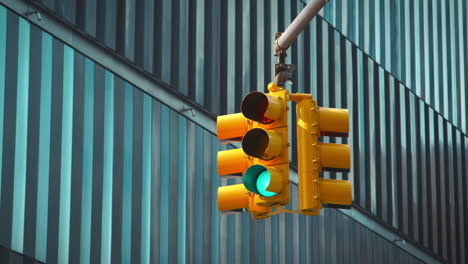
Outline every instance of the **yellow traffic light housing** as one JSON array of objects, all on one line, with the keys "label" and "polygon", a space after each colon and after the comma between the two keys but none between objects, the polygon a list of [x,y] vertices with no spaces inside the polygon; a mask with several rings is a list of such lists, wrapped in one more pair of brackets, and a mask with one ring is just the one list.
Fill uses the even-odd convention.
[{"label": "yellow traffic light housing", "polygon": [[[225,214],[243,212],[245,210],[251,214],[253,218],[258,219],[268,218],[271,208],[258,205],[258,195],[248,191],[242,183],[236,185],[223,186],[218,188],[218,209]],[[219,151],[217,160],[218,166],[218,173],[221,177],[230,178],[242,177],[242,175],[253,163],[253,159],[243,152],[243,148],[229,150]],[[241,112],[235,114],[219,116],[217,120],[218,139],[223,143],[227,143],[241,141],[247,131],[252,128],[252,122],[243,116]]]},{"label": "yellow traffic light housing", "polygon": [[288,92],[275,86],[270,93],[253,92],[248,94],[243,100],[241,106],[242,113],[221,116],[217,117],[217,131],[218,137],[223,143],[236,142],[242,142],[242,148],[222,151],[218,152],[218,174],[222,177],[243,177],[244,184],[219,187],[218,192],[218,202],[219,210],[225,212],[238,212],[246,210],[256,219],[266,218],[270,216],[272,206],[280,206],[288,204],[290,199],[289,182],[288,119],[287,112]]},{"label": "yellow traffic light housing", "polygon": [[[268,86],[269,93],[251,92],[243,100],[241,106],[241,113],[219,116],[217,122],[218,138],[223,142],[241,142],[242,148],[222,151],[218,152],[218,174],[223,177],[242,177],[243,184],[219,187],[218,192],[218,202],[219,210],[225,212],[240,212],[247,211],[256,219],[261,219],[282,213],[298,213],[308,215],[318,215],[325,204],[330,205],[350,205],[352,201],[352,187],[349,181],[326,179],[319,178],[322,170],[349,171],[350,165],[350,151],[348,145],[319,142],[319,136],[348,136],[349,128],[348,111],[344,109],[323,108],[318,107],[310,94],[292,94],[273,83]],[[299,210],[288,210],[282,207],[290,203],[289,169],[288,110],[287,102],[296,101],[298,153],[299,201]],[[276,210],[272,211],[273,206]]]},{"label": "yellow traffic light housing", "polygon": [[241,210],[248,207],[249,201],[249,196],[248,192],[245,187],[241,184],[237,184],[235,185],[224,186],[218,188],[218,209],[221,211],[228,211]]},{"label": "yellow traffic light housing", "polygon": [[342,180],[323,179],[318,176],[322,170],[345,171],[349,171],[350,165],[350,151],[348,145],[340,144],[323,143],[318,141],[320,136],[347,136],[349,130],[348,111],[345,109],[339,109],[321,108],[316,105],[316,101],[311,98],[303,98],[297,97],[297,121],[299,188],[299,208],[304,214],[317,215],[323,207],[323,204],[348,205],[352,205],[352,187],[350,182]]},{"label": "yellow traffic light housing", "polygon": [[275,206],[283,206],[289,204],[290,199],[289,180],[289,155],[287,103],[289,92],[271,84],[269,86],[270,93],[253,92],[249,93],[243,100],[241,106],[242,114],[253,121],[252,126],[242,139],[242,145],[243,151],[253,159],[253,163],[245,172],[243,178],[245,187],[251,192],[259,195],[257,205],[272,207]]}]

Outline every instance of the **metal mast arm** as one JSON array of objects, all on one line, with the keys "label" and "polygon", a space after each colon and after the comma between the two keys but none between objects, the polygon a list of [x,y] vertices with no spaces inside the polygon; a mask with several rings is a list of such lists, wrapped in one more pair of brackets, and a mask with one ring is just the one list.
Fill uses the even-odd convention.
[{"label": "metal mast arm", "polygon": [[297,36],[310,21],[320,10],[329,0],[311,0],[305,7],[298,15],[290,25],[276,40],[274,44],[274,54],[278,56],[278,52],[284,52],[290,47],[291,43],[295,40]]}]

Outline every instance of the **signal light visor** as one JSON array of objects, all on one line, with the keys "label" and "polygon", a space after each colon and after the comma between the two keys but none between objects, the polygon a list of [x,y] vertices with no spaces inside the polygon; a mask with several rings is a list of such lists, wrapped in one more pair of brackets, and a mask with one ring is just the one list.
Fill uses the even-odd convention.
[{"label": "signal light visor", "polygon": [[349,129],[349,115],[347,109],[339,109],[320,107],[319,110],[319,119],[321,135],[323,136],[344,137],[348,137]]},{"label": "signal light visor", "polygon": [[218,169],[218,175],[225,175],[240,174],[247,169],[248,165],[248,158],[242,149],[234,149],[230,150],[220,151],[219,150],[217,159]]},{"label": "signal light visor", "polygon": [[260,128],[255,128],[247,132],[242,141],[242,148],[246,154],[263,160],[270,160],[280,155],[282,141],[281,136],[275,132],[271,131],[267,131]]},{"label": "signal light visor", "polygon": [[248,125],[247,120],[242,113],[237,113],[235,114],[225,115],[217,117],[217,135],[218,139],[222,140],[231,139],[241,139],[244,134],[248,131]]},{"label": "signal light visor", "polygon": [[247,208],[249,203],[249,195],[247,190],[243,184],[237,184],[235,185],[224,186],[218,188],[218,207],[219,211],[226,211],[235,210],[243,208]]},{"label": "signal light visor", "polygon": [[349,172],[350,166],[350,149],[348,145],[341,144],[327,143],[320,143],[320,149],[321,165],[324,170],[332,171],[345,172]]},{"label": "signal light visor", "polygon": [[271,96],[265,94],[261,92],[252,92],[245,96],[241,104],[241,111],[243,115],[247,118],[258,122],[264,124],[269,124],[273,122],[279,118],[281,113],[281,104],[279,100]]},{"label": "signal light visor", "polygon": [[320,179],[321,193],[321,198],[324,203],[330,204],[351,205],[352,203],[352,187],[351,182],[343,180],[325,179]]}]

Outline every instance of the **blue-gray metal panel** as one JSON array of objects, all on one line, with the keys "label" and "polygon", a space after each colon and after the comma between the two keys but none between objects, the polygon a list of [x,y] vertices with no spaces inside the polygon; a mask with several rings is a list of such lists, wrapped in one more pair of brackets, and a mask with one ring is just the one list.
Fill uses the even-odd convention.
[{"label": "blue-gray metal panel", "polygon": [[4,42],[6,53],[5,59],[3,60],[5,72],[4,85],[5,89],[4,94],[4,108],[3,113],[4,115],[2,151],[5,154],[2,154],[2,183],[0,203],[0,233],[5,234],[0,237],[0,243],[4,246],[10,248],[11,244],[12,226],[12,217],[13,195],[11,191],[6,192],[13,189],[14,177],[7,177],[7,175],[14,175],[15,135],[16,131],[17,83],[18,50],[19,29],[18,31],[19,19],[15,14],[7,10],[6,14],[6,42]]},{"label": "blue-gray metal panel", "polygon": [[416,117],[418,110],[416,107],[416,102],[417,98],[413,94],[409,94],[409,98],[407,98],[409,102],[408,108],[409,116],[410,117],[406,119],[409,121],[410,132],[408,136],[409,140],[409,146],[408,147],[410,155],[409,159],[411,166],[410,173],[408,181],[410,197],[409,198],[410,209],[409,214],[413,216],[409,218],[409,229],[413,231],[410,237],[415,240],[419,240],[419,222],[415,219],[421,219],[418,213],[418,209],[422,207],[417,205],[423,203],[419,199],[419,189],[421,181],[419,177],[421,175],[417,172],[420,172],[418,154],[420,153],[417,148],[419,139],[418,141],[417,127],[418,123]]},{"label": "blue-gray metal panel", "polygon": [[[114,146],[113,170],[112,203],[113,210],[112,215],[112,228],[111,251],[111,262],[117,263],[121,262],[121,255],[118,253],[121,252],[122,228],[122,203],[123,195],[122,197],[123,181],[123,159],[124,147],[123,143],[124,133],[124,108],[121,106],[124,105],[124,81],[117,77],[114,83],[114,103],[117,107],[114,108],[114,116],[115,120],[113,129],[115,130],[113,146]],[[89,239],[81,238],[82,243],[88,243]],[[83,223],[83,228],[86,228],[86,223]]]},{"label": "blue-gray metal panel", "polygon": [[447,134],[447,129],[446,122],[439,115],[437,119],[437,124],[439,131],[439,140],[438,138],[439,146],[439,166],[440,170],[438,172],[438,187],[440,195],[440,199],[438,201],[438,206],[441,217],[441,228],[438,229],[441,239],[440,251],[445,259],[447,258],[448,246],[447,247],[448,237],[447,233],[448,229],[447,223],[448,225],[447,198],[447,177],[440,177],[443,175],[448,175],[448,167]]},{"label": "blue-gray metal panel", "polygon": [[[464,233],[465,228],[464,213],[464,207],[465,203],[463,195],[463,183],[464,173],[463,169],[464,163],[462,151],[464,153],[463,138],[458,131],[454,131],[456,136],[455,148],[456,157],[455,161],[457,165],[455,173],[456,177],[455,182],[455,187],[456,193],[455,198],[455,202],[457,206],[455,209],[456,211],[456,218],[457,226],[460,229],[456,231],[457,240],[456,244],[460,245],[460,248],[466,248],[466,243]],[[458,251],[458,262],[463,263],[465,262],[465,250]]]},{"label": "blue-gray metal panel", "polygon": [[60,185],[61,143],[62,139],[61,135],[62,121],[62,108],[63,86],[63,44],[59,41],[54,39],[52,44],[54,53],[53,56],[52,79],[52,97],[51,120],[51,135],[51,139],[50,156],[50,166],[49,189],[48,210],[49,210],[47,222],[48,229],[47,240],[47,257],[46,262],[57,262],[57,257],[58,253],[56,249],[58,248],[58,227],[59,209]]},{"label": "blue-gray metal panel", "polygon": [[[142,210],[142,191],[143,177],[147,177],[144,166],[145,162],[143,161],[152,157],[147,155],[143,156],[143,149],[147,147],[142,145],[145,137],[143,133],[152,133],[147,130],[143,131],[143,118],[149,113],[142,114],[145,112],[150,112],[150,109],[144,109],[143,94],[133,93],[132,98],[132,102],[133,106],[131,111],[133,111],[133,129],[131,133],[133,137],[132,144],[133,151],[132,164],[132,176],[130,181],[125,174],[123,183],[124,193],[131,192],[131,195],[124,194],[125,199],[129,199],[131,202],[131,211],[132,217],[128,219],[123,218],[124,223],[128,223],[131,222],[130,227],[126,228],[131,230],[131,236],[127,238],[132,242],[131,248],[126,254],[130,254],[132,261],[140,261],[142,256],[140,248],[146,248],[142,243],[142,231],[140,227],[142,224],[143,211]],[[129,210],[124,203],[124,210]],[[128,256],[121,256],[125,259]],[[130,185],[132,187],[126,187],[126,185]],[[124,96],[129,96],[129,93]]]},{"label": "blue-gray metal panel", "polygon": [[379,133],[378,129],[379,125],[378,123],[379,109],[378,111],[379,104],[374,101],[379,99],[378,90],[380,90],[378,83],[378,70],[374,71],[375,69],[373,61],[368,58],[367,81],[368,99],[365,105],[369,105],[369,111],[365,111],[368,113],[368,130],[370,131],[368,135],[369,145],[368,150],[370,155],[367,161],[369,165],[369,185],[368,190],[370,191],[368,195],[370,202],[370,207],[369,209],[372,214],[377,215],[377,192],[379,188],[377,185],[377,177],[380,177],[380,174],[377,174],[378,168],[378,154],[376,148],[378,144],[377,135]]},{"label": "blue-gray metal panel", "polygon": [[429,127],[428,125],[429,132],[430,152],[430,181],[428,190],[431,195],[430,208],[430,215],[433,215],[430,219],[430,231],[429,242],[431,250],[436,253],[440,253],[439,246],[441,239],[438,234],[438,230],[440,214],[436,213],[439,209],[437,202],[440,195],[437,189],[438,184],[436,183],[439,176],[438,169],[438,164],[439,158],[438,153],[438,141],[439,133],[438,135],[437,115],[432,109],[428,109],[429,114],[428,119]]},{"label": "blue-gray metal panel", "polygon": [[[196,153],[195,140],[188,140],[187,145],[187,154],[188,152],[187,160],[187,239],[187,247],[186,258],[189,263],[193,263],[195,256],[194,242],[195,240],[195,207],[194,203],[195,201],[194,196],[195,188],[188,188],[195,185],[195,168],[196,160],[195,162]],[[195,134],[196,124],[192,122],[188,122],[187,127],[187,138],[191,139],[195,139]],[[221,227],[225,227],[221,229],[221,241],[223,241],[223,236],[225,233],[226,226],[221,222]],[[223,250],[223,246],[221,244],[221,250]]]},{"label": "blue-gray metal panel", "polygon": [[[82,1],[78,1],[77,4],[80,5],[77,9],[81,11],[82,13],[78,15],[77,16],[78,23],[83,30],[88,34],[89,34],[94,37],[97,37],[96,31],[97,21],[97,11],[98,13],[97,5],[96,1],[89,0],[86,0]],[[56,1],[56,3],[61,2],[65,2],[63,1]],[[57,9],[57,5],[53,8]],[[81,8],[83,10],[80,10],[80,6]],[[68,18],[67,20],[71,22]]]},{"label": "blue-gray metal panel", "polygon": [[[462,66],[460,63],[452,63],[458,59],[453,54],[460,54],[461,46],[466,45],[466,39],[458,46],[453,43],[460,41],[456,38],[463,32],[463,24],[457,18],[457,11],[466,12],[461,1],[451,1],[442,6],[435,1],[428,5],[427,1],[386,1],[375,3],[375,10],[370,13],[377,13],[375,17],[367,11],[368,1],[362,1],[364,16],[355,16],[354,4],[342,5],[340,10],[336,10],[337,5],[330,2],[322,13],[325,19],[343,33],[395,76],[404,80],[406,84],[420,96],[430,102],[429,94],[425,90],[422,80],[427,79],[439,64],[426,65],[422,63],[402,64],[408,71],[400,71],[396,65],[400,59],[419,62],[428,57],[428,52],[439,52],[438,46],[447,46],[447,49],[442,49],[444,56],[440,57],[445,74],[444,84],[437,83],[429,88],[436,88],[440,85],[449,88],[440,90],[440,94],[448,101],[455,103],[435,108],[443,111],[444,116],[466,132],[465,124],[463,122],[467,115],[462,111],[463,118],[459,118],[455,112],[458,99],[453,96],[459,88],[455,85],[450,85],[450,75],[455,76]],[[382,42],[385,47],[385,53],[380,56],[378,50],[375,55],[372,50],[368,50],[366,41],[362,42],[360,36],[368,34],[371,29],[353,27],[355,22],[367,25],[367,19],[372,20],[371,24],[384,25],[373,34],[372,42]],[[403,48],[391,44],[386,39],[398,40],[401,36],[405,38]],[[336,21],[336,12],[349,19],[347,23]],[[408,26],[395,31],[392,25],[396,25],[400,20]],[[395,51],[399,50],[404,52],[406,47],[418,47],[405,50],[408,56],[403,53],[396,55]],[[440,28],[433,33],[429,30],[433,25]],[[466,59],[465,53],[461,55],[461,60]],[[385,15],[377,15],[385,10]],[[431,39],[429,35],[438,36]],[[462,27],[456,27],[457,22]],[[352,30],[347,29],[350,25]],[[353,31],[358,28],[358,32]],[[431,10],[435,13],[430,14]]]},{"label": "blue-gray metal panel", "polygon": [[[38,155],[40,120],[40,99],[41,71],[40,67],[31,67],[29,70],[29,85],[30,89],[29,93],[27,135],[28,141],[26,162],[27,164],[25,186],[25,202],[24,225],[24,238],[23,251],[25,255],[34,255],[35,249],[35,243],[36,227],[35,223],[37,214],[35,201],[37,200],[38,165],[39,159]],[[42,32],[36,26],[31,26],[30,31],[31,32],[30,41],[35,44],[30,46],[30,53],[36,55],[30,58],[30,64],[40,64],[42,60],[41,56],[42,44]],[[0,105],[5,105],[0,102]]]},{"label": "blue-gray metal panel", "polygon": [[[74,227],[70,232],[69,259],[71,263],[79,263],[80,255],[81,214],[82,187],[83,163],[83,155],[75,155],[72,161],[72,186],[76,186],[72,188],[71,211],[71,220],[70,225]],[[84,132],[83,134],[84,120],[84,108],[85,80],[84,76],[85,72],[85,59],[80,53],[75,53],[75,67],[74,100],[73,104],[74,108],[73,113],[74,111],[73,125],[74,129],[73,138],[73,145],[78,153],[83,153]]]},{"label": "blue-gray metal panel", "polygon": [[356,101],[353,105],[354,108],[353,123],[358,124],[352,133],[357,136],[358,140],[354,145],[355,149],[358,149],[356,163],[356,169],[353,173],[355,186],[359,186],[355,192],[355,202],[362,207],[366,208],[366,187],[367,183],[364,176],[367,172],[366,170],[367,164],[366,160],[367,156],[366,149],[368,142],[366,142],[366,135],[367,131],[365,121],[367,111],[364,109],[366,108],[365,101],[366,87],[364,87],[365,78],[364,77],[365,71],[364,66],[367,66],[367,60],[363,57],[363,53],[359,50],[356,49],[354,65],[358,65],[355,68],[354,89],[358,92],[353,96]]},{"label": "blue-gray metal panel", "polygon": [[441,33],[440,40],[442,44],[440,49],[442,60],[441,58],[442,76],[442,83],[440,87],[442,96],[440,109],[443,114],[447,115],[449,110],[449,103],[448,105],[449,100],[448,95],[449,91],[448,68],[447,60],[448,54],[448,43],[449,36],[447,36],[448,28],[446,21],[448,17],[447,13],[448,9],[447,4],[439,2],[440,3],[441,19]]},{"label": "blue-gray metal panel", "polygon": [[406,108],[409,106],[408,101],[408,95],[407,90],[400,83],[399,88],[399,109],[396,110],[399,111],[400,132],[400,144],[399,149],[401,150],[400,159],[400,180],[401,185],[399,189],[401,190],[401,194],[398,198],[401,206],[400,209],[400,217],[401,223],[400,228],[404,233],[408,234],[410,229],[409,224],[409,216],[411,204],[405,201],[410,201],[410,189],[411,183],[409,180],[411,176],[410,167],[411,169],[411,163],[409,162],[408,147],[409,142],[408,137],[410,133],[410,129],[408,121],[409,119],[409,112]]},{"label": "blue-gray metal panel", "polygon": [[[214,250],[211,246],[211,238],[212,228],[211,217],[212,207],[211,209],[212,202],[215,198],[216,193],[211,192],[211,188],[209,188],[212,182],[213,176],[211,173],[211,165],[215,159],[211,159],[211,143],[213,135],[206,131],[204,131],[203,140],[203,153],[201,156],[203,159],[202,166],[203,164],[203,175],[200,181],[203,185],[203,193],[202,200],[204,205],[203,212],[203,243],[201,243],[203,247],[203,258],[207,263],[211,258],[211,250]],[[179,196],[178,192],[175,189],[173,193],[175,200]],[[173,112],[174,118],[176,120],[178,114],[175,112]],[[174,225],[174,231],[177,232],[177,225]],[[174,256],[177,255],[177,252],[171,252]],[[178,245],[174,245],[174,249],[176,249]],[[178,156],[179,154],[174,155]]]},{"label": "blue-gray metal panel", "polygon": [[389,199],[387,199],[388,195],[388,179],[390,179],[388,171],[390,169],[387,165],[391,155],[388,155],[387,150],[390,144],[386,143],[389,141],[390,136],[386,136],[388,132],[386,128],[387,126],[389,113],[388,109],[389,109],[388,99],[389,89],[385,72],[381,69],[378,68],[375,86],[379,88],[375,91],[379,95],[375,98],[378,111],[378,115],[376,116],[377,122],[378,134],[377,132],[378,143],[376,147],[377,149],[377,156],[381,159],[377,161],[379,165],[377,171],[378,175],[377,180],[378,183],[376,187],[381,190],[381,194],[378,196],[379,202],[377,205],[377,210],[381,219],[386,222],[389,222],[388,215]]},{"label": "blue-gray metal panel", "polygon": [[455,228],[459,226],[455,226],[455,200],[454,173],[454,169],[456,168],[456,164],[454,164],[454,141],[453,128],[450,126],[448,126],[447,131],[447,146],[448,150],[447,157],[448,157],[447,164],[448,168],[447,173],[448,177],[447,190],[447,202],[448,212],[447,216],[448,228],[447,233],[448,231],[448,260],[452,262],[456,262],[456,253],[455,251],[457,242],[456,241],[456,232]]},{"label": "blue-gray metal panel", "polygon": [[420,158],[419,165],[420,163],[420,180],[421,178],[420,187],[421,185],[420,196],[421,206],[419,206],[420,210],[419,212],[422,222],[420,225],[420,238],[423,245],[427,248],[429,248],[429,214],[430,199],[431,193],[428,187],[429,186],[430,178],[427,176],[430,176],[430,156],[429,152],[430,148],[429,139],[429,129],[427,129],[427,124],[428,111],[427,106],[423,103],[419,102],[419,108],[415,110],[418,112],[417,117],[419,120],[417,135],[419,135],[419,147],[418,151]]},{"label": "blue-gray metal panel", "polygon": [[399,156],[397,152],[397,137],[399,134],[399,130],[398,121],[396,115],[397,111],[396,106],[397,97],[396,99],[397,86],[396,86],[393,78],[389,78],[389,86],[390,94],[389,92],[390,118],[390,124],[389,128],[391,143],[390,155],[391,157],[391,175],[391,190],[389,200],[391,203],[389,210],[390,210],[390,216],[391,222],[393,227],[398,227],[400,223],[399,220],[400,208],[397,203],[398,199],[399,190],[399,182],[397,178],[399,174],[397,157]]},{"label": "blue-gray metal panel", "polygon": [[93,102],[92,100],[93,106],[87,111],[91,111],[90,116],[93,123],[91,132],[93,136],[92,153],[92,175],[89,179],[92,183],[90,187],[89,205],[91,206],[90,210],[91,216],[88,220],[90,221],[90,237],[91,241],[90,246],[90,259],[100,259],[101,252],[102,208],[102,201],[103,179],[104,145],[100,142],[104,142],[104,105],[105,101],[104,76],[105,70],[101,67],[90,62],[89,61],[90,69],[93,71],[92,76],[87,76],[93,83],[90,85],[89,81],[85,85],[94,87]]},{"label": "blue-gray metal panel", "polygon": [[[468,19],[466,15],[463,11],[463,5],[465,8],[465,10],[468,10],[468,4],[462,0],[458,0],[458,12],[459,10],[458,20],[461,28],[459,37],[460,65],[460,84],[464,84],[468,83],[467,82],[466,71],[468,68],[468,46],[465,42],[468,37]],[[468,114],[466,114],[467,110],[466,105],[467,100],[466,91],[467,90],[460,86],[460,101],[461,111],[460,115],[461,123],[461,129],[465,134],[468,130],[467,124],[468,122]]]}]

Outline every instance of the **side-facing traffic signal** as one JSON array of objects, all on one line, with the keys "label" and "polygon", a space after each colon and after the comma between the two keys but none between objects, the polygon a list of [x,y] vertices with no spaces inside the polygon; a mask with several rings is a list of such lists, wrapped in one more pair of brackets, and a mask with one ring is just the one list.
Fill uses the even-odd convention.
[{"label": "side-facing traffic signal", "polygon": [[323,170],[342,171],[349,171],[350,165],[350,151],[348,145],[340,144],[325,143],[319,142],[319,136],[336,136],[347,137],[349,129],[348,113],[347,109],[335,109],[318,107],[315,100],[314,101],[309,94],[308,97],[299,98],[296,109],[297,119],[298,159],[299,192],[299,209],[305,214],[318,215],[324,204],[335,205],[351,205],[352,201],[352,189],[350,181],[327,179],[323,179],[318,176]]}]

